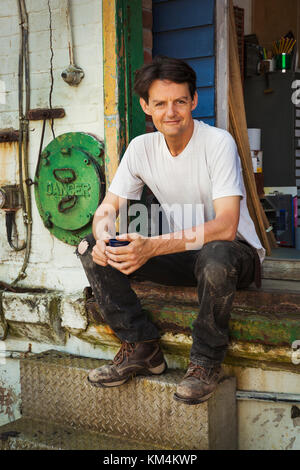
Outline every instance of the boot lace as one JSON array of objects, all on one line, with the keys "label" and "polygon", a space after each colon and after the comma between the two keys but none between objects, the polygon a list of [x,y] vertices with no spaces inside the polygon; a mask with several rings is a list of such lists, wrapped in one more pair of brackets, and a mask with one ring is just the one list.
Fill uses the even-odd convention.
[{"label": "boot lace", "polygon": [[113,363],[117,365],[123,362],[123,360],[131,354],[135,349],[135,343],[133,343],[123,342],[120,349],[113,360]]},{"label": "boot lace", "polygon": [[215,367],[207,368],[196,364],[190,363],[187,372],[185,376],[185,378],[193,376],[199,379],[206,380],[210,378],[216,370],[216,368]]}]

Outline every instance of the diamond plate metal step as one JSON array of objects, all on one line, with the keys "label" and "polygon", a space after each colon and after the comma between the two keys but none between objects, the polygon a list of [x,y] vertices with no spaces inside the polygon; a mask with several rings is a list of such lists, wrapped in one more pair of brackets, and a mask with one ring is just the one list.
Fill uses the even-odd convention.
[{"label": "diamond plate metal step", "polygon": [[53,351],[48,351],[21,360],[21,376],[22,416],[27,419],[40,420],[61,426],[113,435],[161,446],[166,449],[233,449],[237,448],[236,415],[236,383],[233,377],[227,378],[220,384],[210,400],[199,405],[190,406],[174,401],[173,396],[177,384],[183,376],[184,371],[172,370],[158,377],[137,377],[120,387],[108,388],[96,388],[90,385],[86,378],[89,369],[98,367],[107,361],[81,357]]},{"label": "diamond plate metal step", "polygon": [[52,423],[39,420],[35,420],[22,418],[14,422],[5,425],[0,428],[0,450],[147,450],[162,449],[162,447],[139,442],[123,438],[119,436],[112,436],[84,430],[77,430],[71,427],[61,427]]}]

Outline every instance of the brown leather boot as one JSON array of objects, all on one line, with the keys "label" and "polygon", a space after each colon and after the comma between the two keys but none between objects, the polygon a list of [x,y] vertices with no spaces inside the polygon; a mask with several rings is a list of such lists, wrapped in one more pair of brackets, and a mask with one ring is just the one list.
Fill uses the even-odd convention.
[{"label": "brown leather boot", "polygon": [[112,363],[90,371],[88,375],[88,380],[92,385],[100,387],[110,387],[122,385],[134,375],[160,375],[166,370],[167,366],[159,344],[158,340],[151,340],[149,341],[134,343],[123,342],[121,348],[115,357]]},{"label": "brown leather boot", "polygon": [[191,363],[182,381],[178,384],[174,398],[176,400],[188,404],[193,405],[201,403],[209,399],[212,395],[217,385],[224,376],[221,366],[219,366],[208,368]]}]

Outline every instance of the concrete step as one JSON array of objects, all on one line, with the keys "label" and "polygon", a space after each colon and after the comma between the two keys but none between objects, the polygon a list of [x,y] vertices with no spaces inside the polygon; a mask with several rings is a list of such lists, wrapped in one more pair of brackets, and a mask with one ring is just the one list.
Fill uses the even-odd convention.
[{"label": "concrete step", "polygon": [[137,377],[120,387],[108,388],[97,388],[90,385],[86,379],[88,371],[105,363],[107,361],[80,357],[54,351],[48,351],[21,360],[21,380],[22,414],[23,418],[53,423],[63,428],[68,427],[79,430],[94,431],[159,446],[165,449],[233,449],[237,448],[236,415],[236,383],[234,377],[226,377],[219,385],[210,400],[198,405],[190,406],[177,402],[172,398],[178,383],[185,372],[177,370],[170,370],[161,376]]},{"label": "concrete step", "polygon": [[129,439],[125,439],[119,436],[107,435],[86,430],[78,430],[68,426],[61,427],[50,422],[25,418],[22,418],[13,422],[0,427],[0,450],[155,450],[161,450],[162,447],[152,444],[143,443]]}]

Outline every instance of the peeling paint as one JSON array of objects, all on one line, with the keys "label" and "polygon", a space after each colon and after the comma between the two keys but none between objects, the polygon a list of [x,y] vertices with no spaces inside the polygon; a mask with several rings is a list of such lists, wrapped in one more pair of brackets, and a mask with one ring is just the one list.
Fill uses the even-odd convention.
[{"label": "peeling paint", "polygon": [[1,421],[7,421],[11,422],[17,419],[19,414],[20,399],[20,395],[17,394],[13,387],[8,385],[4,383],[0,383],[0,415]]},{"label": "peeling paint", "polygon": [[256,416],[255,417],[252,421],[253,424],[257,422],[261,416],[261,413]]},{"label": "peeling paint", "polygon": [[296,439],[296,437],[294,437],[290,440],[290,444],[289,442],[288,446],[286,446],[285,450],[291,450]]},{"label": "peeling paint", "polygon": [[276,415],[272,422],[274,423],[281,422],[282,419],[284,415],[285,409],[283,408],[271,408],[270,411],[274,411],[274,412]]}]

